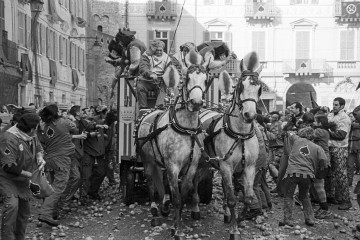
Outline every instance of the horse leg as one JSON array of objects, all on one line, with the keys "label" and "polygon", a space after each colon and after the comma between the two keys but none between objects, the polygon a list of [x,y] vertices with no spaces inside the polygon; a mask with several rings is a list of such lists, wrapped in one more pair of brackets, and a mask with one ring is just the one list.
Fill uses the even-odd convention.
[{"label": "horse leg", "polygon": [[251,203],[254,199],[255,201],[255,195],[253,187],[254,183],[255,175],[255,161],[252,165],[250,162],[250,164],[245,166],[243,175],[244,189],[245,196],[244,197],[244,201],[246,205],[252,204]]},{"label": "horse leg", "polygon": [[231,217],[230,209],[227,203],[227,198],[228,200],[226,193],[227,193],[226,188],[226,186],[224,182],[224,181],[223,177],[221,180],[221,184],[223,191],[223,202],[224,218],[224,223],[230,223]]},{"label": "horse leg", "polygon": [[176,240],[185,240],[185,235],[182,228],[181,217],[181,198],[179,190],[178,178],[179,172],[177,169],[173,169],[169,168],[168,174],[168,178],[172,197],[172,205],[174,206],[175,212],[175,223],[174,236]]},{"label": "horse leg", "polygon": [[236,201],[234,193],[233,185],[232,180],[232,172],[230,168],[230,166],[224,166],[221,170],[221,171],[225,193],[227,200],[227,206],[230,210],[230,216],[231,214],[230,223],[230,234],[231,234],[230,238],[231,240],[235,240],[240,239],[240,233],[238,229],[237,224],[235,212]]},{"label": "horse leg", "polygon": [[202,171],[200,168],[195,175],[194,179],[193,180],[193,189],[192,199],[191,214],[191,218],[193,218],[195,220],[200,220],[200,211],[199,207],[200,199],[198,193],[198,185],[200,181],[200,178]]},{"label": "horse leg", "polygon": [[166,171],[164,171],[163,174],[163,180],[165,189],[165,193],[163,199],[162,198],[162,203],[160,207],[160,209],[162,216],[167,217],[170,213],[170,191],[169,182],[168,180]]},{"label": "horse leg", "polygon": [[150,211],[153,217],[157,217],[159,216],[158,211],[158,207],[155,200],[155,187],[153,181],[152,168],[154,167],[149,164],[145,164],[144,162],[144,173],[147,180],[147,184],[149,193],[151,207],[150,205]]}]

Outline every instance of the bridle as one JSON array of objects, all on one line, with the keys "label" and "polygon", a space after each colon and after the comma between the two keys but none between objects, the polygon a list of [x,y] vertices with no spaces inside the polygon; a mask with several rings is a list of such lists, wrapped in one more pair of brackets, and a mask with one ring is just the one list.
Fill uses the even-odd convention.
[{"label": "bridle", "polygon": [[[255,103],[256,105],[258,101],[253,98],[251,98],[241,99],[241,94],[244,90],[244,87],[243,82],[247,79],[245,78],[250,77],[250,84],[255,86],[259,85],[261,86],[261,83],[259,79],[259,75],[257,72],[253,72],[246,70],[241,73],[241,76],[234,92],[234,95],[235,99],[234,99],[232,108],[233,110],[234,105],[237,105],[240,112],[242,112],[244,103],[250,101]],[[260,87],[258,95],[260,98],[261,92],[261,88],[262,87]]]},{"label": "bridle", "polygon": [[[197,89],[197,88],[201,90],[202,94],[202,100],[205,100],[205,95],[208,89],[208,75],[206,69],[201,65],[191,65],[188,69],[186,76],[185,81],[182,85],[182,90],[181,88],[182,94],[182,102],[184,103],[188,103],[190,100],[190,95],[193,90]],[[197,74],[202,73],[206,74],[206,78],[205,83],[206,89],[204,90],[201,86],[197,84],[190,89],[188,91],[187,86],[189,79],[190,81],[189,74],[196,72]]]}]

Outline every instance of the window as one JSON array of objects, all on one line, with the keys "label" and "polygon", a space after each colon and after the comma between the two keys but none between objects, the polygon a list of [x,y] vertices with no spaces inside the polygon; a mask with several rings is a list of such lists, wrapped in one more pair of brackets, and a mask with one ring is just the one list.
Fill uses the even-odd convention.
[{"label": "window", "polygon": [[97,31],[100,32],[104,31],[103,30],[103,27],[100,25],[97,26]]},{"label": "window", "polygon": [[0,0],[0,29],[5,29],[5,9],[4,0]]},{"label": "window", "polygon": [[54,102],[54,93],[53,92],[49,92],[49,102]]},{"label": "window", "polygon": [[210,32],[210,41],[223,41],[223,34],[224,36],[223,32]]},{"label": "window", "polygon": [[213,41],[221,41],[225,42],[227,46],[231,49],[232,47],[232,33],[229,31],[224,31],[222,32],[218,31],[204,31],[203,34],[203,40],[204,42]]},{"label": "window", "polygon": [[25,46],[25,14],[19,11],[18,14],[18,44],[24,46]]},{"label": "window", "polygon": [[53,58],[54,60],[58,60],[58,40],[57,33],[53,32]]},{"label": "window", "polygon": [[27,48],[31,48],[31,20],[30,16],[26,15],[25,16],[25,26],[26,28],[25,35],[26,33],[25,38],[25,45]]},{"label": "window", "polygon": [[354,54],[355,50],[355,31],[351,30],[340,31],[340,60],[354,60],[355,58]]},{"label": "window", "polygon": [[66,102],[66,95],[64,92],[62,95],[62,103],[65,104]]},{"label": "window", "polygon": [[71,61],[71,45],[69,39],[66,39],[66,64],[69,65],[70,65]]},{"label": "window", "polygon": [[70,49],[71,55],[71,60],[70,64],[72,68],[75,68],[75,56],[76,58],[75,53],[75,45],[74,43],[70,43],[71,47],[71,51]]},{"label": "window", "polygon": [[309,59],[310,57],[310,32],[308,31],[299,31],[297,32],[296,33],[296,59]]},{"label": "window", "polygon": [[258,56],[261,61],[265,60],[266,56],[265,55],[265,32],[263,31],[255,31],[253,32],[252,33],[252,49],[257,52]]},{"label": "window", "polygon": [[37,23],[37,47],[36,45],[37,49],[37,53],[40,54],[41,52],[41,42],[42,44],[41,37],[41,24],[39,23]]}]

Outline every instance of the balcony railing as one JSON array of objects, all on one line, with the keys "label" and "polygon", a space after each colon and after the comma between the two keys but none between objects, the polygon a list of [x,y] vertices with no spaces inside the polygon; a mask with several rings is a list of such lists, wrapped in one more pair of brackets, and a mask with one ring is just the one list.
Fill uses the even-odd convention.
[{"label": "balcony railing", "polygon": [[291,59],[289,60],[283,60],[283,74],[287,76],[288,78],[290,75],[301,76],[310,76],[314,74],[318,74],[320,76],[318,77],[323,77],[329,73],[331,68],[327,64],[325,59]]},{"label": "balcony railing", "polygon": [[341,61],[337,62],[337,68],[340,69],[355,69],[356,67],[356,62],[354,61]]},{"label": "balcony railing", "polygon": [[259,20],[263,19],[265,20],[272,21],[275,19],[276,15],[276,10],[273,2],[270,0],[264,3],[265,2],[255,2],[252,0],[247,0],[245,6],[245,17],[247,21],[254,20]]},{"label": "balcony railing", "polygon": [[225,70],[229,73],[232,74],[240,73],[240,61],[238,60],[230,60],[225,66],[220,68],[216,69],[210,71],[210,74],[216,75],[221,73],[221,72]]},{"label": "balcony railing", "polygon": [[163,21],[167,20],[171,20],[172,21],[176,19],[177,15],[177,5],[176,0],[168,1],[156,1],[150,0],[147,2],[147,6],[146,15],[149,20],[154,19],[158,19]]},{"label": "balcony railing", "polygon": [[334,15],[336,19],[336,21],[345,22],[360,22],[360,5],[358,1],[349,1],[335,0],[335,4],[334,9],[335,10]]}]

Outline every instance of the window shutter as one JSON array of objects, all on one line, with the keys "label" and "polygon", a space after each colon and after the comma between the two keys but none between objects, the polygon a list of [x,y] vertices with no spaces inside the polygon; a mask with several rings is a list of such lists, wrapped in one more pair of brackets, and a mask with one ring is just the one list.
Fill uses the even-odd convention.
[{"label": "window shutter", "polygon": [[25,45],[27,48],[31,48],[31,20],[30,16],[26,15],[25,16],[26,28],[25,35],[26,33],[25,38]]},{"label": "window shutter", "polygon": [[49,57],[50,57],[50,32],[49,28],[46,28],[46,56]]},{"label": "window shutter", "polygon": [[59,51],[58,52],[59,60],[62,61],[63,61],[63,53],[62,49],[63,49],[62,41],[62,37],[63,36],[59,35],[58,40],[58,44],[59,48],[58,46]]},{"label": "window shutter", "polygon": [[37,23],[37,40],[36,38],[37,42],[37,47],[36,45],[37,49],[37,53],[39,53],[40,55],[41,51],[41,42],[42,44],[41,37],[41,24],[39,23]]},{"label": "window shutter", "polygon": [[204,31],[203,34],[203,41],[206,42],[210,41],[210,32],[208,31]]},{"label": "window shutter", "polygon": [[75,63],[75,46],[72,42],[71,45],[71,66],[74,70],[76,68]]},{"label": "window shutter", "polygon": [[169,54],[174,54],[176,51],[176,40],[175,36],[174,31],[169,31],[169,49],[171,45],[171,48],[169,52]]},{"label": "window shutter", "polygon": [[226,31],[225,33],[225,37],[224,40],[227,45],[231,51],[232,49],[232,33],[230,31]]},{"label": "window shutter", "polygon": [[41,24],[40,27],[41,25],[41,43],[42,41],[41,46],[41,54],[46,55],[46,45],[47,47],[46,43],[47,45],[46,36],[46,28],[45,26]]},{"label": "window shutter", "polygon": [[67,64],[67,65],[71,65],[71,45],[69,40],[68,39],[66,40],[67,44],[67,52],[66,50],[67,54],[67,62],[66,60]]},{"label": "window shutter", "polygon": [[352,30],[348,30],[347,33],[347,60],[354,60],[355,44],[355,31]]},{"label": "window shutter", "polygon": [[154,41],[154,31],[152,30],[148,30],[148,47],[150,47],[150,43],[153,39]]},{"label": "window shutter", "polygon": [[24,15],[23,13],[19,11],[18,14],[18,41],[19,45],[24,45],[25,40],[24,39]]},{"label": "window shutter", "polygon": [[59,46],[58,37],[57,33],[54,32],[53,38],[54,42],[54,46],[53,50],[54,54],[54,59],[56,62],[59,58],[58,51]]},{"label": "window shutter", "polygon": [[264,60],[265,58],[265,32],[261,31],[254,31],[252,34],[252,49],[257,52],[258,55],[260,60]]}]

